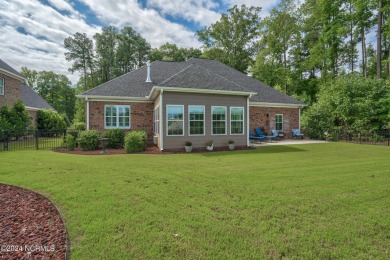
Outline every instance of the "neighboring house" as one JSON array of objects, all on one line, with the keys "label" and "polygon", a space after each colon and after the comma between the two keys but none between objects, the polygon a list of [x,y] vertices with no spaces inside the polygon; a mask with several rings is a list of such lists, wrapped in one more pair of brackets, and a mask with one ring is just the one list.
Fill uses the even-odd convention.
[{"label": "neighboring house", "polygon": [[145,66],[121,76],[85,92],[77,97],[86,100],[86,120],[88,129],[102,130],[116,128],[132,130],[145,129],[150,140],[154,142],[162,150],[167,150],[183,148],[186,141],[191,141],[195,148],[205,147],[207,142],[212,140],[215,147],[227,146],[228,140],[234,140],[237,146],[249,146],[248,131],[252,131],[256,127],[263,127],[268,130],[274,129],[283,131],[291,138],[291,129],[300,128],[300,110],[305,104],[268,86],[228,66],[213,60],[197,58],[193,58],[185,62],[175,62],[155,61],[149,66]]},{"label": "neighboring house", "polygon": [[20,99],[24,104],[26,109],[32,121],[36,125],[37,111],[47,109],[55,111],[48,103],[33,90],[28,86],[23,83],[24,79],[21,74],[11,67],[6,63],[0,59],[0,107],[6,104],[11,106]]}]

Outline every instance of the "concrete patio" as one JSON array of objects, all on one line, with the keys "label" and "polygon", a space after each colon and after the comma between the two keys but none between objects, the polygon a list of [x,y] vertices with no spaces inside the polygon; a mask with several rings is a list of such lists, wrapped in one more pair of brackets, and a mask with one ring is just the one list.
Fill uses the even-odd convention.
[{"label": "concrete patio", "polygon": [[275,142],[276,141],[269,142],[271,141],[266,142],[262,141],[261,143],[259,142],[251,142],[251,145],[255,147],[265,146],[280,145],[289,145],[304,144],[323,143],[328,143],[327,141],[321,140],[315,140],[305,139],[301,140],[291,139],[284,139],[286,140],[282,140]]}]

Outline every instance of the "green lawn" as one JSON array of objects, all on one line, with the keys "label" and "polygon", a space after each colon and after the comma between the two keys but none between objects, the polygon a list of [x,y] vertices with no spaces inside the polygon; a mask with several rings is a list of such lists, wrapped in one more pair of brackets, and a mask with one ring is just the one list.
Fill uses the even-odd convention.
[{"label": "green lawn", "polygon": [[93,156],[60,154],[49,151],[20,151],[0,152],[0,182],[25,187],[47,195],[61,210],[67,224],[71,242],[72,259],[99,259],[210,258],[224,259],[275,258],[306,259],[321,258],[390,259],[390,147],[335,143],[306,145],[262,147],[252,151],[216,152],[197,154],[157,155],[127,155]]}]

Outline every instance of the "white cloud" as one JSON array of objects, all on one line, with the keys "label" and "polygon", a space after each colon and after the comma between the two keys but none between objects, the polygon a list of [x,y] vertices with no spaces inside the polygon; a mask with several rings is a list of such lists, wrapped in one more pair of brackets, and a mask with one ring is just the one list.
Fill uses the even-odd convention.
[{"label": "white cloud", "polygon": [[262,7],[261,16],[262,17],[267,17],[270,12],[273,6],[274,7],[278,2],[278,0],[221,0],[225,3],[232,7],[233,6],[235,5],[240,6],[244,4],[247,6],[251,6]]},{"label": "white cloud", "polygon": [[[37,1],[12,0],[14,1],[0,1],[0,42],[1,58],[18,71],[23,66],[40,71],[43,70],[50,70],[60,74],[65,74],[71,79],[73,83],[77,82],[79,76],[71,73],[67,71],[71,64],[66,62],[64,54],[66,50],[63,46],[64,39],[79,31],[84,32],[91,36],[101,29],[97,27],[88,25],[77,12],[69,5],[64,5],[60,8],[74,14],[68,16],[62,15],[52,8]],[[56,0],[58,5],[61,2]]]},{"label": "white cloud", "polygon": [[201,45],[192,31],[182,25],[171,22],[161,16],[157,11],[150,9],[144,9],[134,0],[129,1],[125,0],[110,1],[102,0],[81,0],[95,13],[100,20],[108,24],[114,25],[118,27],[130,26],[142,35],[147,41],[151,43],[152,47],[158,47],[167,42],[175,42],[178,46],[185,47],[198,47]]},{"label": "white cloud", "polygon": [[221,14],[213,10],[214,9],[218,8],[219,5],[209,0],[201,0],[197,1],[193,0],[188,1],[186,0],[148,0],[148,7],[155,8],[159,10],[163,15],[169,15],[175,17],[179,17],[184,19],[188,21],[192,21],[203,26],[206,26],[220,19]]}]

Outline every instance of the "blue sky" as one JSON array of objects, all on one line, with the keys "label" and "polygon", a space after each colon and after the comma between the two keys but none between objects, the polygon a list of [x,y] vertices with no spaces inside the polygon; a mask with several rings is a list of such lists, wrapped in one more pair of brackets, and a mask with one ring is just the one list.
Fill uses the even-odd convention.
[{"label": "blue sky", "polygon": [[45,70],[51,70],[58,73],[67,75],[73,83],[77,82],[79,75],[68,72],[70,65],[65,59],[64,55],[66,51],[63,46],[64,39],[78,32],[86,33],[90,38],[104,26],[112,25],[121,28],[125,26],[130,26],[138,32],[155,48],[167,42],[172,42],[181,47],[200,47],[201,45],[194,34],[200,28],[210,25],[219,19],[221,14],[234,5],[244,4],[263,7],[262,16],[266,16],[278,0],[129,0],[0,0],[0,58],[18,70],[23,66],[40,71]]}]

